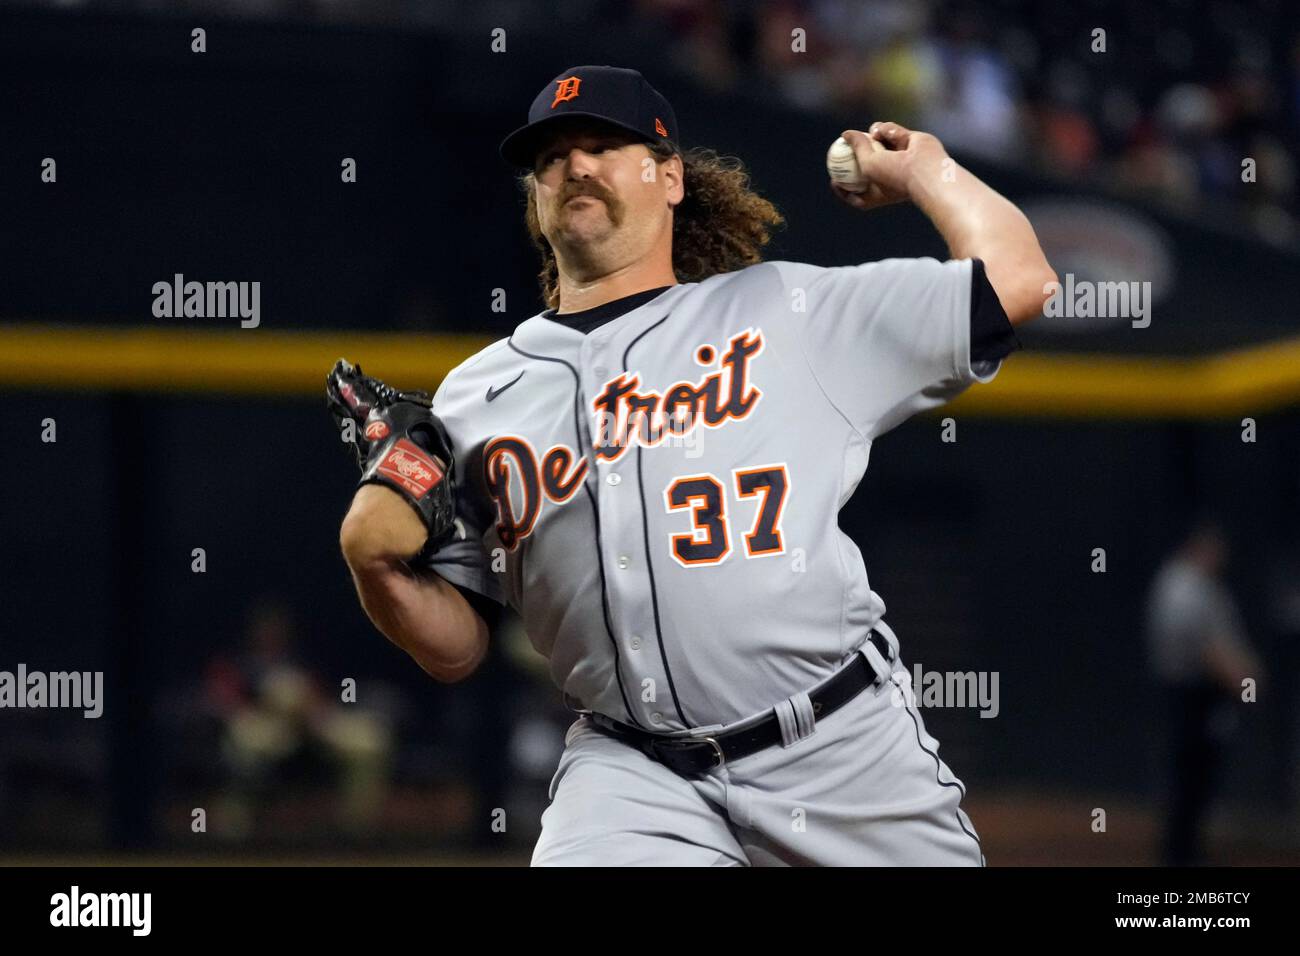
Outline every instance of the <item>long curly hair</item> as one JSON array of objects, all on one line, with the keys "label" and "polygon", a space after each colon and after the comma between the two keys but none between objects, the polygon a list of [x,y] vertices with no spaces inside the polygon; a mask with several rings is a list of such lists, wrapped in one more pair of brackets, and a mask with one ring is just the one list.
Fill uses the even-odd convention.
[{"label": "long curly hair", "polygon": [[[712,149],[694,148],[681,153],[669,144],[658,142],[646,145],[660,165],[676,153],[682,157],[684,169],[684,199],[673,209],[672,264],[678,282],[697,282],[714,275],[734,271],[762,261],[761,249],[770,241],[772,231],[785,221],[773,204],[750,189],[750,175],[739,158],[720,156]],[[540,228],[536,203],[533,172],[525,172],[518,180],[527,197],[526,228],[543,261],[538,276],[542,297],[548,308],[559,307],[559,286],[556,256]]]}]

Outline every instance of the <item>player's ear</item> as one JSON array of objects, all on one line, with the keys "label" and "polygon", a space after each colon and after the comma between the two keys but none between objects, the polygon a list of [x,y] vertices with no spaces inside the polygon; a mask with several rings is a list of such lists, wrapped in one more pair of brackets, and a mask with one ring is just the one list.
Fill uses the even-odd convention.
[{"label": "player's ear", "polygon": [[684,164],[680,155],[676,153],[660,164],[660,174],[665,185],[668,202],[675,207],[684,199]]}]

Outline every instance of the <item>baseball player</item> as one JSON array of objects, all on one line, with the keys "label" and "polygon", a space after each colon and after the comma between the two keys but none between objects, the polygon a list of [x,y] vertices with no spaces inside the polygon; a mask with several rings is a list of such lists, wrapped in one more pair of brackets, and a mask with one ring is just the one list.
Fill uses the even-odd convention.
[{"label": "baseball player", "polygon": [[897,259],[833,268],[760,258],[778,212],[750,190],[743,168],[706,150],[683,151],[673,108],[637,71],[585,65],[563,72],[540,90],[525,125],[504,139],[500,154],[521,171],[529,230],[543,257],[541,284],[547,308],[450,372],[433,395],[398,392],[341,360],[327,380],[331,406],[343,427],[354,429],[363,479],[341,529],[341,544],[363,606],[378,628],[438,680],[457,681],[472,672],[484,654],[494,609],[513,606],[577,718],[569,729],[532,860],[534,865],[984,865],[978,834],[960,804],[965,792],[903,687],[899,645],[853,541],[840,531],[836,516],[863,476],[874,441],[904,420],[992,377],[1018,343],[1012,327],[1041,313],[1046,285],[1056,279],[1027,220],[1013,205],[952,161],[935,137],[886,122],[844,132],[862,174],[855,191],[833,184],[835,195],[857,210],[910,200],[930,219],[950,247],[950,260]]}]

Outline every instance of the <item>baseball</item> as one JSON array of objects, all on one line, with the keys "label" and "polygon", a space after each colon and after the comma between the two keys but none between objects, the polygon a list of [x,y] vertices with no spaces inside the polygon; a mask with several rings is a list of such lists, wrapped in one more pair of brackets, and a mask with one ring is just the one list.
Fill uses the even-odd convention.
[{"label": "baseball", "polygon": [[852,148],[843,137],[839,137],[831,144],[826,157],[826,167],[831,180],[851,192],[864,192],[869,186],[863,177]]},{"label": "baseball", "polygon": [[[862,174],[852,147],[843,137],[839,137],[831,145],[827,153],[826,162],[827,170],[831,180],[849,192],[856,193],[866,192],[871,186],[871,181]],[[882,151],[886,148],[873,138],[870,141],[874,150]]]}]

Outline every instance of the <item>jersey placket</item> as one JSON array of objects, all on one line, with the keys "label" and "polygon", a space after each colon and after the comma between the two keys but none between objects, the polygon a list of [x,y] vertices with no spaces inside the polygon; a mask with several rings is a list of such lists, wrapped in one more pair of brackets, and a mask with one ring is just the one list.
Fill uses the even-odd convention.
[{"label": "jersey placket", "polygon": [[[635,445],[630,445],[613,462],[600,457],[591,449],[600,521],[601,550],[605,563],[610,613],[631,705],[637,709],[636,720],[654,730],[679,729],[673,717],[666,672],[656,642],[644,549],[641,500],[636,473]],[[600,394],[609,380],[621,371],[616,350],[619,346],[608,333],[591,332],[582,345],[581,366],[584,384],[586,419],[589,434],[595,436],[599,425],[592,410],[591,397]],[[602,440],[621,443],[628,438],[613,427]]]}]

